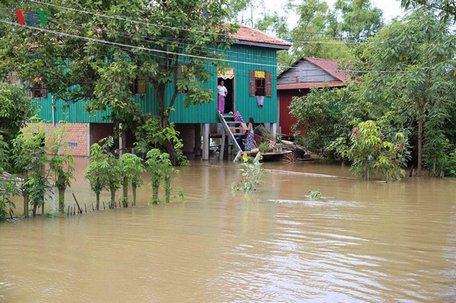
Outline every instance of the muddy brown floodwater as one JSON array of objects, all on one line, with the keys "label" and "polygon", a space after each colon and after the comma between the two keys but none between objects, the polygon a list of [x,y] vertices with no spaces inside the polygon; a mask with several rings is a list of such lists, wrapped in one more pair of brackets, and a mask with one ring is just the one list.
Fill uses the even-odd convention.
[{"label": "muddy brown floodwater", "polygon": [[[297,164],[266,164],[265,182],[260,192],[247,196],[232,193],[231,186],[239,173],[232,163],[209,163],[196,162],[182,170],[174,188],[185,190],[185,202],[176,199],[168,205],[148,206],[149,190],[142,187],[137,208],[119,209],[57,219],[36,219],[0,224],[0,302],[308,302],[456,302],[456,179],[412,179],[397,183],[365,182],[353,179],[347,169],[343,167],[303,163]],[[95,200],[80,172],[87,161],[78,159],[78,179],[71,190],[82,204]],[[318,202],[305,201],[308,190],[320,190],[326,200]],[[67,201],[73,203],[71,195],[67,195]],[[102,200],[110,199],[106,193]]]}]

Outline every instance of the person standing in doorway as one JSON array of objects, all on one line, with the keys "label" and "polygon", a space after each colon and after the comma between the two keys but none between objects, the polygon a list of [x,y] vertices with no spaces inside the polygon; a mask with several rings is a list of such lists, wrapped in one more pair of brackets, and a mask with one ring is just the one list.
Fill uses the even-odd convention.
[{"label": "person standing in doorway", "polygon": [[225,110],[225,99],[228,93],[228,91],[226,87],[224,86],[224,82],[222,79],[219,83],[219,84],[217,87],[218,105],[218,112],[223,114]]}]

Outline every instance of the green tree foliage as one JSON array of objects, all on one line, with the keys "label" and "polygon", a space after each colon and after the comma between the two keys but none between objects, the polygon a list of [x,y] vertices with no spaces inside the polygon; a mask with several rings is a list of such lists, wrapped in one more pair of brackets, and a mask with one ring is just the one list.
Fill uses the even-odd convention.
[{"label": "green tree foliage", "polygon": [[16,184],[15,176],[8,176],[8,177],[0,175],[0,220],[5,219],[10,212],[11,216],[13,214],[13,210],[15,207],[14,203],[11,198],[20,194]]},{"label": "green tree foliage", "polygon": [[312,89],[310,93],[303,97],[295,97],[290,106],[290,113],[298,122],[294,127],[297,136],[301,130],[306,134],[300,138],[300,143],[314,153],[328,157],[337,158],[336,145],[346,145],[351,131],[363,118],[367,118],[367,114],[362,107],[358,107],[353,100],[351,88],[332,89],[327,88],[323,89]]},{"label": "green tree foliage", "polygon": [[447,20],[453,19],[453,22],[456,22],[456,2],[452,0],[401,0],[401,6],[407,9],[411,8],[424,7],[428,9],[436,10],[445,22]]},{"label": "green tree foliage", "polygon": [[[49,11],[47,29],[85,37],[91,39],[103,40],[134,47],[125,47],[97,42],[33,30],[17,25],[0,38],[0,74],[4,75],[8,72],[16,72],[19,78],[23,80],[33,79],[39,75],[50,93],[69,102],[76,102],[91,99],[90,109],[111,109],[114,121],[132,125],[140,124],[149,117],[139,110],[130,91],[132,81],[137,77],[143,75],[148,85],[154,88],[161,127],[169,127],[169,117],[177,102],[178,91],[188,90],[185,100],[187,105],[211,102],[212,93],[201,85],[213,75],[204,67],[208,60],[199,57],[223,58],[223,54],[214,50],[229,47],[230,43],[228,35],[236,30],[235,26],[226,25],[224,21],[230,14],[228,7],[232,2],[221,0],[208,1],[202,0],[163,0],[157,1],[135,0],[99,1],[95,0],[79,1],[59,0],[53,2],[56,6],[45,6]],[[168,141],[164,148],[171,154],[171,159],[175,164],[174,145]],[[41,8],[35,4],[18,4],[18,8]],[[188,72],[181,72],[183,63],[188,64]],[[167,93],[170,86],[175,88],[172,94]],[[57,6],[70,7],[75,9],[62,8]],[[11,15],[10,20],[14,21],[15,16]],[[78,10],[93,12],[89,14]]]},{"label": "green tree foliage", "polygon": [[[389,174],[389,164],[399,162],[402,168],[404,157],[398,158],[396,143],[407,138],[406,146],[410,146],[420,175],[423,163],[433,175],[449,174],[452,161],[452,154],[456,141],[456,97],[454,88],[456,85],[455,36],[450,34],[446,23],[437,19],[433,14],[418,9],[411,15],[384,28],[367,44],[360,45],[356,50],[357,60],[352,69],[360,71],[352,74],[353,81],[345,88],[336,90],[313,90],[305,97],[295,99],[290,107],[292,115],[298,120],[298,129],[304,129],[305,133],[304,143],[310,150],[328,156],[348,159],[353,162],[356,158],[356,153],[360,153],[358,161],[367,161],[361,149],[353,149],[351,156],[346,152],[355,144],[351,130],[361,122],[372,120],[381,134],[377,136],[383,142],[388,142],[386,148],[382,143],[375,146],[383,146],[378,155],[374,155],[374,160],[371,166],[380,171],[388,179],[396,179],[400,174]],[[387,161],[379,155],[392,160]],[[403,134],[398,138],[397,133]],[[381,164],[376,162],[381,159]]]},{"label": "green tree foliage", "polygon": [[152,197],[151,204],[159,204],[160,202],[158,195],[161,181],[165,179],[165,193],[166,197],[165,198],[166,202],[169,202],[171,181],[170,176],[172,172],[172,165],[168,154],[161,151],[157,149],[151,149],[147,154],[146,167],[151,177],[152,181]]},{"label": "green tree foliage", "polygon": [[136,141],[135,145],[137,150],[141,153],[146,154],[150,149],[157,148],[163,150],[165,145],[169,143],[174,144],[176,151],[176,160],[180,165],[184,165],[188,163],[187,158],[183,155],[182,150],[183,145],[182,141],[179,137],[179,132],[175,130],[172,124],[166,127],[162,127],[158,118],[150,118],[145,121],[142,125],[137,128],[136,135]]},{"label": "green tree foliage", "polygon": [[359,42],[365,42],[369,37],[373,37],[381,28],[383,25],[382,12],[380,9],[373,7],[370,0],[337,0],[335,4],[335,8],[334,12],[331,12],[330,21],[329,32],[334,35],[334,37],[350,39]]},{"label": "green tree foliage", "polygon": [[355,174],[369,180],[376,170],[388,181],[400,180],[405,176],[405,172],[404,168],[408,159],[409,153],[406,147],[407,139],[404,133],[398,133],[394,135],[395,142],[387,141],[383,139],[384,135],[374,121],[369,120],[364,122],[359,123],[357,127],[352,132],[348,148],[339,148],[338,152],[348,159],[352,162],[352,169]]},{"label": "green tree foliage", "polygon": [[[372,111],[376,111],[376,115],[390,115],[393,125],[405,125],[415,131],[417,156],[417,172],[421,173],[423,157],[427,159],[426,166],[431,167],[436,166],[438,171],[443,169],[432,155],[448,147],[447,138],[454,138],[454,109],[456,102],[455,94],[456,78],[454,74],[456,67],[455,55],[456,45],[456,37],[450,34],[447,24],[439,20],[431,13],[421,10],[417,10],[411,15],[383,29],[360,53],[361,61],[360,69],[370,71],[359,77],[360,82],[359,99],[365,99]],[[423,145],[432,144],[433,148],[423,148]],[[449,130],[446,125],[453,125]]]},{"label": "green tree foliage", "polygon": [[262,182],[262,178],[264,173],[264,170],[260,161],[262,159],[262,155],[259,152],[255,158],[247,156],[247,153],[244,153],[240,160],[240,168],[241,178],[240,182],[232,187],[233,191],[241,191],[245,193],[249,193],[255,191]]},{"label": "green tree foliage", "polygon": [[96,143],[91,146],[90,155],[90,161],[88,166],[85,172],[85,175],[89,182],[92,190],[96,195],[96,209],[99,210],[100,206],[100,194],[108,185],[108,176],[110,173],[111,168],[109,164],[106,143],[103,146]]},{"label": "green tree foliage", "polygon": [[67,188],[71,186],[71,181],[74,177],[75,166],[73,157],[69,154],[66,154],[65,147],[63,143],[64,126],[55,132],[54,137],[54,141],[49,151],[51,152],[51,157],[49,160],[49,167],[50,171],[54,178],[54,184],[57,189],[59,194],[58,198],[59,204],[59,212],[64,214],[65,210],[65,192]]},{"label": "green tree foliage", "polygon": [[332,13],[326,1],[316,0],[304,0],[296,4],[290,5],[290,9],[297,13],[299,17],[298,25],[290,31],[293,42],[291,53],[294,61],[303,57],[317,57],[330,59],[345,60],[351,59],[350,48],[345,43],[336,40],[336,36],[330,32],[331,19]]},{"label": "green tree foliage", "polygon": [[256,23],[256,27],[262,30],[272,32],[279,37],[284,39],[291,38],[293,42],[292,48],[288,51],[280,51],[278,57],[278,62],[281,69],[291,64],[302,57],[316,57],[346,61],[353,61],[355,58],[352,52],[354,42],[364,42],[369,37],[374,36],[383,25],[382,12],[372,6],[369,0],[338,0],[332,10],[325,0],[302,0],[300,1],[289,1],[286,5],[285,11],[289,14],[293,13],[299,15],[298,24],[292,29],[287,28],[287,19],[275,13],[266,15]]},{"label": "green tree foliage", "polygon": [[121,155],[119,162],[120,170],[122,179],[123,193],[123,198],[122,203],[124,207],[128,207],[128,188],[130,183],[132,185],[133,197],[132,206],[136,206],[136,190],[138,186],[142,185],[143,181],[142,174],[145,170],[142,159],[134,154],[126,153]]},{"label": "green tree foliage", "polygon": [[111,197],[109,208],[114,208],[116,205],[116,191],[121,187],[122,181],[121,168],[119,162],[109,150],[113,144],[113,138],[109,136],[101,145],[97,143],[93,144],[91,147],[90,163],[85,172],[85,176],[89,181],[92,189],[96,195],[96,209],[99,210],[100,202],[100,194],[103,189],[110,191]]},{"label": "green tree foliage", "polygon": [[50,186],[45,168],[47,161],[46,151],[44,143],[45,138],[45,134],[41,127],[36,128],[26,127],[19,134],[12,142],[13,146],[11,157],[14,164],[15,171],[23,176],[22,190],[22,194],[24,198],[24,216],[28,218],[29,212],[29,202],[33,207],[33,217],[37,214],[38,207],[42,207],[45,202],[45,195]]},{"label": "green tree foliage", "polygon": [[32,101],[29,97],[25,95],[23,88],[17,85],[13,85],[5,83],[0,83],[0,134],[3,135],[6,142],[10,142],[19,132],[24,125],[25,121],[33,115],[33,111]]}]

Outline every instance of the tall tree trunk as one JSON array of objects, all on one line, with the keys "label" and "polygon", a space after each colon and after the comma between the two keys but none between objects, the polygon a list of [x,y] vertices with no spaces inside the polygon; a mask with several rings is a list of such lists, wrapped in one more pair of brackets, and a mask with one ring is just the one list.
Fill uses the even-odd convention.
[{"label": "tall tree trunk", "polygon": [[166,86],[163,84],[159,84],[155,86],[157,91],[158,103],[158,107],[160,119],[160,123],[162,127],[163,128],[167,126],[168,120],[165,114],[165,90]]},{"label": "tall tree trunk", "polygon": [[[157,90],[157,94],[159,106],[160,123],[162,128],[165,128],[169,126],[169,113],[165,108],[166,86],[161,84],[155,86]],[[166,151],[170,156],[170,160],[173,165],[177,165],[177,157],[175,147],[172,141],[167,140],[164,144],[164,146],[163,146]]]},{"label": "tall tree trunk", "polygon": [[171,178],[168,174],[168,176],[165,176],[165,199],[166,203],[168,203],[170,202],[171,186]]},{"label": "tall tree trunk", "polygon": [[96,209],[98,212],[100,205],[100,192],[96,192]]},{"label": "tall tree trunk", "polygon": [[59,211],[60,213],[64,213],[65,211],[65,189],[58,189],[59,193],[58,200],[59,198]]},{"label": "tall tree trunk", "polygon": [[426,102],[425,100],[421,100],[423,101],[419,103],[418,114],[418,150],[417,171],[417,175],[421,177],[422,167],[423,147],[423,136],[424,118],[424,114]]},{"label": "tall tree trunk", "polygon": [[135,183],[132,183],[132,191],[133,197],[132,206],[136,206],[136,191],[137,187]]},{"label": "tall tree trunk", "polygon": [[115,203],[116,193],[116,189],[115,187],[111,187],[110,189],[111,195],[111,208],[114,208],[116,201]]},{"label": "tall tree trunk", "polygon": [[38,204],[35,202],[33,203],[32,216],[34,217],[36,216]]},{"label": "tall tree trunk", "polygon": [[159,200],[158,196],[159,190],[160,180],[154,180],[152,183],[152,204],[159,204]]},{"label": "tall tree trunk", "polygon": [[123,180],[123,197],[122,201],[123,207],[128,207],[128,178],[124,177]]},{"label": "tall tree trunk", "polygon": [[23,195],[24,207],[24,216],[25,218],[29,217],[29,195],[24,191]]},{"label": "tall tree trunk", "polygon": [[167,140],[165,143],[165,147],[164,145],[166,151],[169,155],[170,156],[170,160],[173,166],[176,166],[178,161],[175,147],[173,143],[171,141]]}]

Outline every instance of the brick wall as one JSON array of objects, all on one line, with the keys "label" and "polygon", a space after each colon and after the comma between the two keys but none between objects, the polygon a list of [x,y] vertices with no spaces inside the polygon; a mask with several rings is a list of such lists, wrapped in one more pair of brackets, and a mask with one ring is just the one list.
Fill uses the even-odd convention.
[{"label": "brick wall", "polygon": [[62,128],[64,129],[63,141],[65,145],[65,152],[74,156],[88,157],[90,153],[89,148],[89,134],[90,128],[88,123],[58,123],[54,126],[53,124],[49,123],[38,124],[36,123],[27,123],[31,128],[32,132],[34,128],[43,127],[46,134],[46,144],[51,144],[51,139],[56,130]]}]

